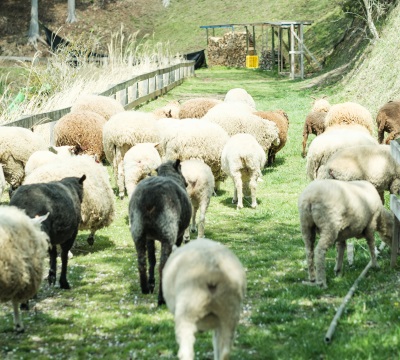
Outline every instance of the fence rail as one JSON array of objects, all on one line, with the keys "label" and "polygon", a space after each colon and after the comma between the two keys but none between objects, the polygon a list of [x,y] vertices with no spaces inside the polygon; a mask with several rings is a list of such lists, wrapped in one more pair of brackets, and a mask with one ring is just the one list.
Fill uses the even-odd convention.
[{"label": "fence rail", "polygon": [[[98,95],[108,96],[112,97],[121,103],[127,110],[132,109],[169,91],[173,88],[181,84],[185,78],[189,77],[194,75],[194,67],[195,61],[183,61],[180,63],[169,67],[161,68],[151,72],[142,74],[116,85],[112,85],[106,90]],[[3,125],[6,126],[17,126],[27,128],[31,128],[36,125],[57,121],[63,116],[70,112],[70,107],[60,109],[49,112],[31,115]]]}]

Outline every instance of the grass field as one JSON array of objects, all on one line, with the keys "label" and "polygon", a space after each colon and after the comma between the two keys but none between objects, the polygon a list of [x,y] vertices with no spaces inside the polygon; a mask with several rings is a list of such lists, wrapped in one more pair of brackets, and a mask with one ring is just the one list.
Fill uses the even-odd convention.
[{"label": "grass field", "polygon": [[[234,251],[246,269],[248,285],[241,318],[231,356],[234,359],[398,359],[400,333],[399,274],[389,267],[390,253],[386,247],[379,258],[380,270],[370,270],[342,315],[330,346],[324,343],[325,334],[338,306],[370,259],[365,240],[357,240],[354,266],[345,266],[344,277],[334,278],[333,273],[335,250],[329,250],[326,258],[327,264],[328,290],[314,288],[301,284],[307,277],[304,248],[300,231],[297,207],[298,196],[307,183],[304,160],[301,155],[302,128],[305,117],[311,106],[311,95],[320,95],[304,88],[308,81],[291,81],[273,74],[245,69],[211,68],[196,71],[195,76],[156,101],[147,104],[139,110],[149,111],[172,100],[203,96],[222,98],[230,88],[243,87],[254,97],[258,110],[283,109],[288,113],[290,121],[288,143],[278,154],[275,166],[263,170],[263,181],[258,186],[258,208],[252,210],[248,202],[240,212],[232,203],[233,186],[230,180],[223,183],[217,197],[212,198],[206,218],[206,236],[224,244]],[[117,217],[110,227],[100,230],[92,247],[86,243],[87,232],[79,233],[69,264],[68,276],[72,289],[49,288],[45,280],[29,312],[22,313],[26,332],[17,336],[13,331],[12,308],[10,304],[0,304],[0,359],[175,359],[177,353],[172,316],[165,307],[157,307],[157,293],[143,296],[140,291],[135,250],[128,226],[128,201],[116,199]],[[196,359],[213,359],[210,333],[198,334],[195,347]],[[6,204],[9,198],[3,193],[2,204]]]}]

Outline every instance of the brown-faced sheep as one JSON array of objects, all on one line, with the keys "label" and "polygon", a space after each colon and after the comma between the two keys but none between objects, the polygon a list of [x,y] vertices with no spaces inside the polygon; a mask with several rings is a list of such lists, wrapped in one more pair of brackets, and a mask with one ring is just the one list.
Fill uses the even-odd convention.
[{"label": "brown-faced sheep", "polygon": [[378,129],[378,141],[381,145],[384,140],[385,131],[388,135],[385,141],[386,145],[390,143],[390,141],[400,137],[400,101],[389,101],[380,108],[378,112],[376,117],[376,121]]},{"label": "brown-faced sheep", "polygon": [[282,110],[276,110],[274,111],[258,111],[254,113],[256,115],[266,120],[271,121],[275,123],[278,129],[279,135],[279,145],[272,144],[268,152],[267,159],[267,166],[273,165],[275,161],[276,153],[282,149],[285,145],[287,141],[289,124],[289,120],[288,116],[286,112]]},{"label": "brown-faced sheep", "polygon": [[178,119],[181,106],[179,102],[180,101],[171,101],[164,106],[160,108],[153,110],[153,113],[157,119],[166,118],[173,118]]},{"label": "brown-faced sheep", "polygon": [[[315,284],[327,288],[325,265],[325,254],[329,247],[336,243],[337,249],[337,255],[335,269],[335,273],[339,274],[342,270],[343,258],[347,239],[354,237],[360,238],[364,237],[367,241],[373,266],[377,266],[374,232],[378,231],[383,241],[391,245],[394,219],[393,213],[385,209],[378,193],[372,184],[367,181],[344,181],[328,179],[312,181],[299,196],[298,207],[300,216],[301,230],[306,252],[310,284]],[[321,235],[316,247],[315,244],[317,231]]]},{"label": "brown-faced sheep", "polygon": [[85,94],[87,95],[82,95],[72,104],[70,112],[74,112],[89,111],[97,113],[101,116],[107,121],[111,118],[110,117],[118,113],[125,111],[124,107],[118,101],[111,97],[99,95],[89,94]]},{"label": "brown-faced sheep", "polygon": [[89,111],[82,111],[78,112],[72,112],[63,116],[57,123],[54,128],[55,146],[73,146],[80,150],[76,154],[85,154],[96,157],[97,161],[102,161],[104,157],[103,142],[103,127],[106,122],[105,118],[95,112]]},{"label": "brown-faced sheep", "polygon": [[203,97],[199,98],[195,98],[187,100],[182,103],[179,113],[179,119],[192,118],[201,118],[213,107],[218,104],[222,102],[222,100],[211,98],[206,98]]}]

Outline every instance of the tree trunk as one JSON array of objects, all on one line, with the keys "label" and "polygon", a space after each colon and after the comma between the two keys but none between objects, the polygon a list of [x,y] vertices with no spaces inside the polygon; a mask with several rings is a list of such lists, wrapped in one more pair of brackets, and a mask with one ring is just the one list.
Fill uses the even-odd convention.
[{"label": "tree trunk", "polygon": [[72,23],[77,22],[77,20],[75,12],[75,0],[68,0],[68,16],[66,22],[68,23]]},{"label": "tree trunk", "polygon": [[28,43],[34,45],[38,44],[37,43],[37,39],[40,37],[39,33],[38,12],[38,0],[31,0],[31,15],[30,26],[28,34]]},{"label": "tree trunk", "polygon": [[372,0],[363,0],[363,4],[365,8],[367,16],[367,24],[370,31],[373,37],[373,41],[375,41],[379,39],[379,35],[375,26],[372,16]]}]

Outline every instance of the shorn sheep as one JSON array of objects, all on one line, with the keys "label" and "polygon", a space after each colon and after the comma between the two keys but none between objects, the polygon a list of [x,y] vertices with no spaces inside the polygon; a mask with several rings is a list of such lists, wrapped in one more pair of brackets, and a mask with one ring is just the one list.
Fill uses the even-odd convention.
[{"label": "shorn sheep", "polygon": [[[371,257],[372,265],[377,267],[375,248],[374,232],[378,231],[383,241],[390,246],[392,238],[394,215],[383,206],[379,195],[373,185],[367,181],[344,181],[328,179],[315,180],[308,185],[300,195],[298,201],[298,206],[300,217],[301,230],[307,258],[309,278],[310,283],[327,288],[325,265],[325,254],[329,247],[336,243],[337,251],[335,274],[341,274],[346,240],[353,237],[360,238],[364,237],[367,241]],[[320,238],[315,248],[316,232],[320,233]]]},{"label": "shorn sheep", "polygon": [[[171,252],[174,245],[180,246],[183,240],[184,231],[189,225],[191,217],[191,204],[186,189],[186,183],[181,171],[180,160],[163,162],[157,169],[157,176],[150,177],[139,182],[129,202],[129,210],[130,230],[135,246],[137,254],[141,290],[143,294],[153,293],[155,285],[154,271],[156,262],[155,251],[155,240],[161,241],[161,255],[159,268],[160,282],[158,298],[158,305],[165,304],[162,288],[162,275],[164,266]],[[146,251],[149,259],[149,277],[147,276]]]},{"label": "shorn sheep", "polygon": [[245,89],[241,88],[233,88],[235,89],[230,89],[226,94],[224,98],[224,102],[232,103],[236,103],[238,102],[247,104],[254,112],[256,109],[256,104],[253,98],[252,97]]},{"label": "shorn sheep", "polygon": [[[192,159],[181,162],[181,170],[187,184],[186,190],[187,190],[192,206],[192,218],[190,227],[187,228],[184,235],[185,242],[190,241],[190,232],[194,232],[198,231],[198,238],[203,238],[205,230],[205,215],[215,188],[215,181],[210,167],[202,161],[197,159]],[[199,210],[199,215],[198,228],[196,225],[196,215]]]},{"label": "shorn sheep", "polygon": [[240,317],[241,307],[246,292],[246,276],[244,268],[234,253],[225,246],[210,239],[197,239],[173,252],[167,262],[163,274],[163,287],[166,303],[168,308],[174,316],[176,340],[179,346],[178,359],[183,360],[191,360],[195,358],[194,351],[195,335],[197,331],[203,331],[214,330],[213,338],[214,360],[224,360],[229,358],[229,354],[234,340],[234,333]]},{"label": "shorn sheep", "polygon": [[80,177],[69,177],[58,181],[25,185],[20,186],[11,197],[10,204],[24,210],[29,217],[33,218],[38,215],[44,215],[49,213],[47,219],[43,221],[42,226],[43,231],[48,235],[51,245],[49,252],[50,256],[50,267],[48,280],[50,285],[54,285],[56,281],[57,259],[57,245],[61,245],[61,272],[59,281],[61,289],[71,289],[67,279],[67,273],[68,253],[75,241],[81,219],[81,204],[83,196],[83,183],[87,176],[83,175]]},{"label": "shorn sheep", "polygon": [[113,98],[106,96],[90,94],[81,95],[71,106],[71,112],[74,113],[74,112],[89,111],[97,113],[108,121],[112,116],[125,110],[121,103]]},{"label": "shorn sheep", "polygon": [[303,128],[302,156],[305,157],[306,155],[306,149],[308,137],[311,134],[317,136],[321,134],[325,131],[325,121],[326,115],[329,110],[331,106],[328,100],[324,98],[314,98],[312,106],[312,110],[307,114],[305,122]]},{"label": "shorn sheep", "polygon": [[386,138],[385,143],[389,145],[390,141],[400,137],[400,101],[389,101],[380,108],[377,114],[376,118],[376,122],[378,129],[378,142],[382,144],[384,140],[385,132],[389,134]]},{"label": "shorn sheep", "polygon": [[318,174],[318,179],[334,179],[346,181],[357,180],[366,180],[373,184],[377,190],[383,202],[384,200],[384,191],[386,190],[393,194],[399,194],[400,188],[400,166],[393,157],[390,152],[390,146],[386,145],[364,145],[345,148],[337,151],[329,158],[325,165],[320,168]]},{"label": "shorn sheep", "polygon": [[48,216],[48,214],[32,219],[21,210],[13,206],[0,206],[0,287],[0,301],[5,302],[12,301],[14,314],[14,328],[16,332],[24,332],[24,327],[19,312],[19,304],[26,302],[38,292],[42,279],[44,265],[44,261],[47,256],[49,245],[49,238],[47,234],[41,230],[41,224]]},{"label": "shorn sheep", "polygon": [[129,198],[130,198],[138,183],[146,177],[161,164],[161,158],[156,148],[159,143],[141,143],[134,146],[126,152],[123,163],[124,167],[125,187]]},{"label": "shorn sheep", "polygon": [[124,155],[130,148],[139,143],[151,142],[155,143],[159,142],[158,132],[155,125],[156,121],[156,117],[153,113],[149,113],[138,111],[127,111],[115,115],[103,126],[103,144],[106,158],[111,165],[113,169],[115,180],[118,190],[118,195],[122,200],[125,195],[125,184],[123,162]]},{"label": "shorn sheep", "polygon": [[372,116],[368,109],[361,105],[357,103],[351,102],[341,103],[332,105],[326,116],[325,121],[325,128],[337,125],[360,125],[366,128],[371,135],[373,134],[375,126]]},{"label": "shorn sheep", "polygon": [[85,173],[87,178],[84,184],[84,195],[81,207],[82,220],[79,229],[90,231],[87,241],[89,245],[93,245],[96,231],[110,225],[114,219],[115,215],[115,197],[111,185],[107,170],[102,164],[96,163],[94,159],[86,155],[79,155],[43,165],[34,170],[30,175],[26,177],[24,184],[43,183],[60,180],[65,177],[78,176]]},{"label": "shorn sheep", "polygon": [[257,205],[256,194],[257,183],[258,179],[262,177],[261,169],[263,168],[266,161],[266,156],[264,150],[253,136],[249,134],[236,134],[230,138],[224,147],[221,156],[221,165],[223,170],[232,178],[234,185],[234,195],[231,203],[237,203],[237,209],[243,208],[243,189],[250,189],[251,199],[251,207],[255,209]]},{"label": "shorn sheep", "polygon": [[182,103],[179,113],[179,119],[190,118],[201,118],[213,107],[218,104],[222,102],[222,100],[217,100],[219,99],[200,97],[202,98],[195,98],[187,100]]},{"label": "shorn sheep", "polygon": [[279,137],[279,143],[280,144],[276,145],[272,143],[267,155],[267,166],[271,166],[274,164],[277,152],[279,152],[285,145],[287,141],[289,125],[289,119],[287,113],[280,109],[273,111],[258,111],[254,113],[256,115],[266,120],[271,121],[275,123],[278,129]]},{"label": "shorn sheep", "polygon": [[102,161],[104,157],[103,142],[103,127],[106,122],[105,118],[95,112],[89,111],[82,111],[78,112],[72,112],[59,119],[54,128],[55,146],[73,146],[78,149],[77,154],[86,154],[96,157],[97,161]]},{"label": "shorn sheep", "polygon": [[310,145],[307,155],[307,159],[306,168],[307,176],[310,180],[317,179],[319,168],[327,162],[330,156],[340,149],[353,146],[368,145],[377,145],[378,143],[376,139],[371,135],[368,132],[364,127],[347,125],[343,126],[336,126],[331,128],[315,138]]},{"label": "shorn sheep", "polygon": [[3,166],[3,171],[5,179],[11,186],[11,191],[15,189],[22,184],[25,176],[25,165],[32,153],[39,150],[47,150],[48,146],[43,138],[27,129],[19,127],[14,127],[2,126],[0,129],[0,162]]}]

